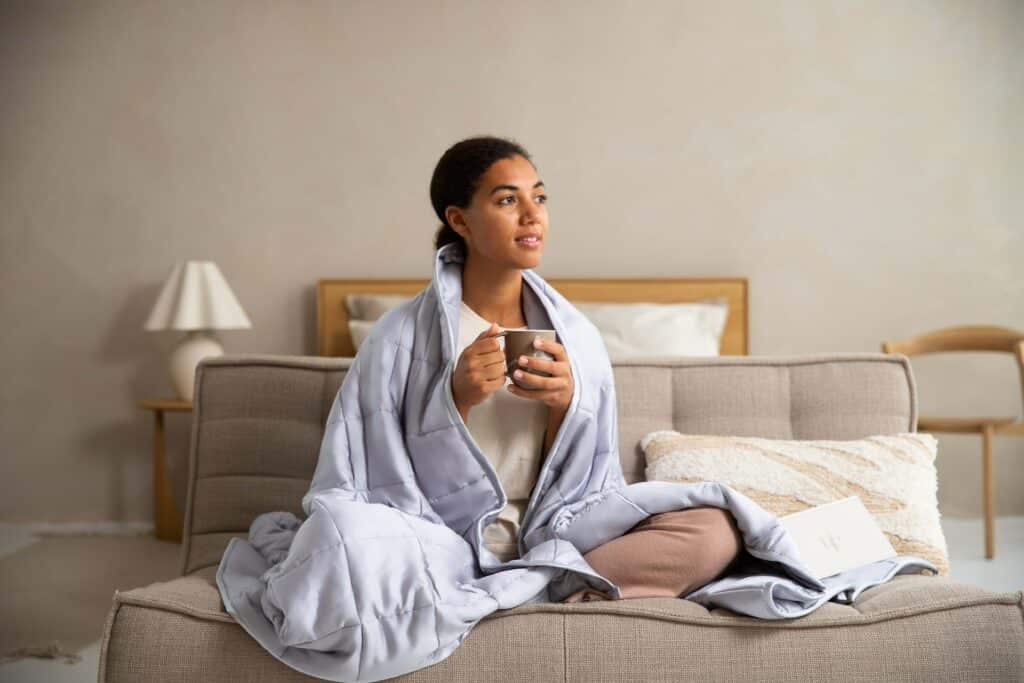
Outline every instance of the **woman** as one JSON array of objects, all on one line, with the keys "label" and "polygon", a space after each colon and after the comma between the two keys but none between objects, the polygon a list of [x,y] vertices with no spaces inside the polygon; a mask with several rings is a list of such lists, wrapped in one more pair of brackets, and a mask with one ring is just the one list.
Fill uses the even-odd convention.
[{"label": "woman", "polygon": [[[485,532],[485,545],[503,563],[518,557],[517,534],[542,462],[569,407],[575,385],[565,349],[558,341],[535,340],[535,346],[553,356],[552,360],[521,356],[516,376],[523,389],[507,378],[503,345],[497,336],[502,330],[527,328],[523,304],[523,270],[538,267],[548,234],[547,191],[527,152],[515,142],[494,137],[474,137],[457,143],[446,151],[436,166],[430,186],[431,203],[442,224],[435,237],[435,250],[457,242],[465,255],[458,335],[460,355],[451,380],[451,391],[460,416],[498,474],[509,501]],[[620,586],[622,598],[685,595],[722,574],[738,556],[743,541],[731,514],[723,508],[704,506],[652,515],[622,535],[587,552],[583,558],[600,574]],[[609,595],[588,587],[566,598],[567,602],[609,599]],[[546,377],[524,371],[529,368],[548,373]]]},{"label": "woman", "polygon": [[[326,418],[313,479],[301,502],[304,518],[283,509],[255,516],[246,539],[230,538],[215,577],[225,609],[272,655],[298,671],[336,681],[377,681],[432,665],[450,656],[481,618],[528,603],[671,596],[770,620],[806,615],[839,592],[854,597],[862,588],[925,565],[911,557],[825,584],[809,573],[779,520],[744,495],[719,482],[625,482],[619,460],[614,374],[597,328],[535,272],[548,227],[543,186],[525,150],[509,141],[476,137],[456,144],[443,155],[432,180],[431,199],[444,226],[438,235],[431,284],[407,302],[385,313],[374,325],[349,365]],[[551,374],[549,378],[523,375],[524,389],[506,388],[498,332],[503,328],[554,329],[555,343],[541,345],[553,358],[525,365]],[[281,501],[293,492],[292,482],[281,482]],[[729,563],[740,556],[751,563],[727,571]]]}]

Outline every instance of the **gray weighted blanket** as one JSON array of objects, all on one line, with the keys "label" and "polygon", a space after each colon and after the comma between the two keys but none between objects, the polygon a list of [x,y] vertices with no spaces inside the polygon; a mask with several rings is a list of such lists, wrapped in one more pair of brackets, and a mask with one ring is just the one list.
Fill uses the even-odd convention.
[{"label": "gray weighted blanket", "polygon": [[538,601],[559,601],[586,585],[619,597],[618,587],[594,571],[581,555],[624,532],[651,514],[704,505],[727,508],[737,520],[748,553],[730,574],[681,597],[767,620],[805,615],[828,600],[852,601],[861,591],[903,573],[936,567],[912,555],[877,562],[819,581],[810,574],[777,518],[737,491],[721,484],[649,482],[627,485],[620,467],[613,372],[599,332],[582,314],[532,270],[524,270],[523,304],[528,327],[554,329],[569,358],[576,389],[540,473],[522,523],[520,558],[503,564],[481,544],[482,530],[508,502],[493,469],[469,433],[453,403],[450,380],[455,366],[463,255],[456,243],[436,251],[432,283],[407,303],[384,314],[365,340],[336,396],[329,415],[313,480],[301,503],[306,519],[281,511],[262,514],[252,522],[247,540],[231,539],[215,577],[227,611],[272,655],[295,670],[333,681],[377,681],[428,666],[449,657],[480,619],[498,610]]}]

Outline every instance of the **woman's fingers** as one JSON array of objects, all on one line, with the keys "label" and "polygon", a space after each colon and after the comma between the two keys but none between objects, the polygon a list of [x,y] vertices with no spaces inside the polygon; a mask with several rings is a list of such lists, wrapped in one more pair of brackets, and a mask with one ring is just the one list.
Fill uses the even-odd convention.
[{"label": "woman's fingers", "polygon": [[502,380],[506,377],[504,363],[500,364],[491,364],[487,366],[477,368],[475,374],[482,382],[493,382],[500,379]]},{"label": "woman's fingers", "polygon": [[517,370],[522,376],[515,376],[515,380],[521,384],[526,385],[525,388],[530,390],[551,391],[557,391],[565,388],[569,386],[569,378],[565,376],[542,377],[526,371],[527,370]]},{"label": "woman's fingers", "polygon": [[539,370],[554,375],[566,374],[562,371],[563,368],[567,369],[567,365],[560,366],[557,361],[542,358],[525,356],[519,356],[516,361],[516,365],[517,369],[522,369],[529,368]]},{"label": "woman's fingers", "polygon": [[496,338],[484,338],[473,343],[470,348],[471,348],[472,355],[478,356],[483,355],[489,355],[493,353],[503,354],[500,344]]},{"label": "woman's fingers", "polygon": [[504,354],[500,352],[495,353],[489,353],[483,354],[477,357],[476,360],[477,367],[484,368],[488,368],[495,365],[500,365],[504,368],[506,362]]},{"label": "woman's fingers", "polygon": [[547,340],[539,337],[534,343],[534,348],[538,348],[551,354],[556,362],[563,362],[567,361],[567,355],[562,344],[554,341]]}]

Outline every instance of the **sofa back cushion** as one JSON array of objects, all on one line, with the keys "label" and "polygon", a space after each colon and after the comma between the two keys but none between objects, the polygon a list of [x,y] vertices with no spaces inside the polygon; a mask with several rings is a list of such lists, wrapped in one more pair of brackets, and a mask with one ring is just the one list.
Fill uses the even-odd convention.
[{"label": "sofa back cushion", "polygon": [[[790,439],[846,439],[916,430],[916,398],[909,363],[904,356],[866,353],[794,357],[719,357],[618,362],[614,366],[617,396],[620,455],[627,482],[643,481],[645,466],[639,439],[651,431],[668,428],[682,432]],[[182,561],[184,575],[218,563],[231,536],[247,537],[250,521],[263,512],[286,509],[302,517],[301,502],[315,469],[326,417],[352,359],[308,356],[273,356],[245,354],[203,359],[197,371]]]}]

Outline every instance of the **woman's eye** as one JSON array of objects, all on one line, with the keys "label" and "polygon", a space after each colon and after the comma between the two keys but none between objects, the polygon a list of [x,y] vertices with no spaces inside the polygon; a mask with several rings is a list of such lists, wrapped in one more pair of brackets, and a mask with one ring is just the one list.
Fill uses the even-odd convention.
[{"label": "woman's eye", "polygon": [[[498,203],[507,205],[512,203],[516,200],[514,195],[508,195],[498,200]],[[538,195],[533,199],[539,200],[539,203],[546,203],[548,198],[546,194]],[[506,200],[512,200],[512,202],[506,202]]]}]

